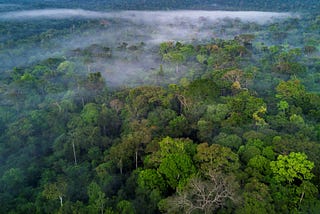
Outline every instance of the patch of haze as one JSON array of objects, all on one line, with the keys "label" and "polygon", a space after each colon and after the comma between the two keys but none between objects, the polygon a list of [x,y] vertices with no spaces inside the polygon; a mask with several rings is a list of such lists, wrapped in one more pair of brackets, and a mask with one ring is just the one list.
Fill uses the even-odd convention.
[{"label": "patch of haze", "polygon": [[212,22],[221,20],[225,18],[235,19],[239,19],[245,22],[255,22],[259,24],[264,24],[276,18],[287,18],[292,15],[289,13],[263,12],[255,11],[217,11],[181,10],[179,11],[125,11],[118,13],[117,12],[118,16],[136,21],[145,23],[170,24],[174,24],[178,21],[190,22],[198,20],[207,19]]},{"label": "patch of haze", "polygon": [[[76,10],[70,9],[54,9],[52,10],[37,10],[0,13],[0,21],[8,19],[14,20],[43,18],[54,19],[82,18],[85,19],[97,19],[107,23],[106,25],[97,24],[84,31],[76,31],[66,38],[52,38],[49,42],[54,48],[48,50],[40,47],[26,51],[21,57],[22,62],[25,56],[35,56],[28,59],[28,63],[38,60],[61,55],[65,56],[73,50],[86,48],[93,44],[97,44],[102,46],[111,48],[112,52],[112,58],[101,59],[97,58],[87,64],[91,72],[100,71],[106,79],[108,84],[114,86],[118,86],[131,81],[136,81],[137,85],[158,69],[160,64],[155,47],[162,42],[167,41],[180,41],[184,42],[208,40],[216,36],[234,38],[240,31],[239,29],[233,30],[230,35],[223,35],[218,32],[220,27],[224,24],[231,21],[237,20],[250,23],[264,24],[290,17],[290,13],[252,12],[208,11],[133,11],[105,12],[89,11],[80,9]],[[137,50],[131,50],[127,48],[141,43],[145,43],[144,47]],[[118,47],[125,43],[128,45],[123,49]],[[12,61],[17,64],[19,57]]]},{"label": "patch of haze", "polygon": [[[165,11],[130,11],[108,12],[92,11],[80,9],[46,9],[42,10],[36,10],[20,11],[4,13],[0,13],[0,20],[20,20],[45,18],[50,19],[67,19],[71,18],[92,19],[116,19],[122,21],[129,21],[145,31],[145,29],[152,28],[153,30],[149,32],[152,39],[151,43],[158,44],[164,41],[172,40],[189,41],[197,40],[205,38],[210,38],[214,35],[212,31],[208,34],[209,31],[208,26],[213,26],[217,25],[226,19],[237,19],[243,22],[254,22],[258,24],[263,24],[292,16],[292,14],[288,13],[265,12],[249,11],[201,11],[197,10]],[[119,37],[123,39],[122,35]],[[208,27],[205,30],[204,27]]]},{"label": "patch of haze", "polygon": [[252,11],[201,11],[197,10],[165,11],[130,11],[108,12],[92,11],[80,9],[43,9],[41,10],[29,10],[10,12],[0,14],[0,19],[35,19],[40,18],[57,19],[80,18],[89,19],[112,18],[122,18],[145,23],[170,24],[174,24],[178,20],[184,19],[186,21],[193,21],[198,19],[205,18],[213,21],[225,18],[238,18],[244,21],[249,21],[256,22],[260,24],[263,24],[270,21],[274,18],[286,18],[292,15],[289,13],[264,12]]},{"label": "patch of haze", "polygon": [[[138,40],[157,45],[162,42],[171,40],[182,41],[192,41],[196,40],[209,39],[216,35],[217,26],[229,20],[235,20],[235,19],[246,22],[253,22],[259,24],[263,24],[274,21],[278,19],[286,18],[292,16],[288,13],[258,12],[249,12],[209,11],[124,11],[116,13],[112,12],[107,13],[87,11],[83,10],[69,10],[77,13],[67,13],[66,16],[79,14],[83,17],[91,18],[95,17],[100,19],[117,20],[116,24],[110,24],[107,29],[97,28],[97,32],[83,33],[83,35],[87,33],[87,36],[76,37],[72,42],[67,41],[65,45],[69,46],[73,46],[74,43],[78,44],[78,48],[86,46],[93,42],[99,42],[103,41],[112,45],[116,44],[123,41],[129,42]],[[50,13],[55,17],[59,13]],[[59,10],[61,15],[64,10]],[[53,12],[57,10],[52,10]]]},{"label": "patch of haze", "polygon": [[112,87],[116,87],[120,86],[124,84],[131,85],[140,85],[146,82],[144,78],[146,78],[149,74],[150,70],[155,64],[154,60],[152,59],[151,61],[145,60],[141,60],[141,59],[136,61],[126,62],[121,59],[119,59],[107,64],[103,65],[103,69],[101,72],[105,79],[107,84]]}]

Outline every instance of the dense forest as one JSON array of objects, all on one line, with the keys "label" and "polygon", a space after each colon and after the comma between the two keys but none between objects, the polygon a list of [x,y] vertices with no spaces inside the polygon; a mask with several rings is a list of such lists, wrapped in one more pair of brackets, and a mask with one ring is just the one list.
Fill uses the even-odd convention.
[{"label": "dense forest", "polygon": [[[252,9],[296,12],[275,14],[246,13],[242,18],[238,14],[215,19],[201,11],[159,12],[122,12],[118,15],[78,10],[46,10],[44,16],[39,11],[28,13],[28,1],[0,2],[0,19],[0,213],[59,213],[67,214],[108,213],[140,214],[155,213],[211,213],[228,214],[319,213],[320,206],[320,17],[315,9],[320,2],[305,1],[272,1],[266,6],[257,5],[257,1],[229,1],[223,4],[218,1],[176,1],[153,2],[137,9],[193,8],[200,9],[205,5],[227,9]],[[109,2],[109,6],[105,6],[103,1],[96,1],[88,9],[105,8],[130,9],[140,1],[127,1],[120,6],[122,1]],[[51,1],[34,1],[33,9],[46,8]],[[80,1],[65,1],[69,7],[85,4]],[[307,2],[311,4],[309,12],[305,12]]]}]

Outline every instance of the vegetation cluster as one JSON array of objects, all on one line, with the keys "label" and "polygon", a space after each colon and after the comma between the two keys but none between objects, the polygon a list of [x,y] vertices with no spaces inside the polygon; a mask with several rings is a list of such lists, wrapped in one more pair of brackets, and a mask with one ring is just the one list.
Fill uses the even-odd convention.
[{"label": "vegetation cluster", "polygon": [[[319,191],[320,179],[320,72],[319,38],[320,18],[316,15],[310,14],[300,19],[290,18],[280,23],[273,23],[262,26],[230,19],[222,34],[238,28],[235,38],[214,38],[203,41],[184,42],[168,41],[148,50],[144,42],[133,44],[122,43],[114,47],[108,47],[102,44],[93,44],[74,50],[63,56],[34,61],[29,65],[8,69],[0,75],[0,132],[0,213],[195,213],[234,213],[238,214],[259,213],[317,213],[320,209]],[[158,67],[148,70],[148,75],[138,76],[120,86],[108,86],[108,73],[99,70],[102,62],[115,59],[114,53],[120,50],[126,55],[128,61],[135,60],[145,50],[157,56]],[[76,26],[105,25],[105,20],[63,26],[61,31],[47,31],[39,35],[30,35],[30,41],[37,41],[50,50],[51,46],[46,41],[56,33],[75,30]],[[2,43],[3,47],[35,44],[18,38],[19,43]],[[10,58],[11,51],[2,53]]]}]

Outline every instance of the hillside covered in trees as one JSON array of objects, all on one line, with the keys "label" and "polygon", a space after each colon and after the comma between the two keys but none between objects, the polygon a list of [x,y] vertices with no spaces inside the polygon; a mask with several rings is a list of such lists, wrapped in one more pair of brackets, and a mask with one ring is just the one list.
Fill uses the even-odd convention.
[{"label": "hillside covered in trees", "polygon": [[[212,213],[227,214],[317,213],[320,209],[320,44],[320,16],[315,12],[306,12],[304,7],[294,13],[220,13],[193,11],[125,11],[117,13],[80,10],[53,9],[43,11],[40,2],[36,2],[32,12],[21,2],[16,4],[0,3],[0,20],[0,213],[61,213],[65,214],[108,213]],[[301,1],[287,2],[274,1],[278,6],[274,11],[305,4]],[[253,1],[237,1],[233,7],[256,8]],[[195,9],[201,3],[190,1]],[[230,4],[223,4],[224,9],[230,8]]]}]

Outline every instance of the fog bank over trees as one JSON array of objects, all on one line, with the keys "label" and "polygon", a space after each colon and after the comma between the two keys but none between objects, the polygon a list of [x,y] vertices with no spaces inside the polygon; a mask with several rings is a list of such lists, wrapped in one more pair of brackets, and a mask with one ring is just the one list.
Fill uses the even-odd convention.
[{"label": "fog bank over trees", "polygon": [[[213,38],[232,38],[241,33],[251,33],[253,29],[289,18],[297,18],[298,14],[268,12],[246,11],[201,11],[197,10],[157,11],[124,11],[112,12],[92,11],[80,9],[45,9],[41,10],[25,10],[0,13],[0,23],[5,31],[6,27],[13,30],[12,35],[0,37],[3,47],[0,53],[1,58],[6,59],[0,66],[2,72],[15,66],[27,66],[40,60],[52,57],[63,57],[71,55],[80,60],[91,71],[100,71],[110,85],[120,85],[128,80],[137,79],[141,76],[145,76],[160,66],[156,46],[165,41],[196,42],[208,41]],[[247,25],[248,29],[241,29],[243,25]],[[41,32],[40,38],[33,37]],[[16,40],[22,42],[18,46]],[[90,53],[90,51],[95,51],[98,53]],[[86,52],[86,56],[80,54]],[[56,29],[47,29],[52,27]]]}]

